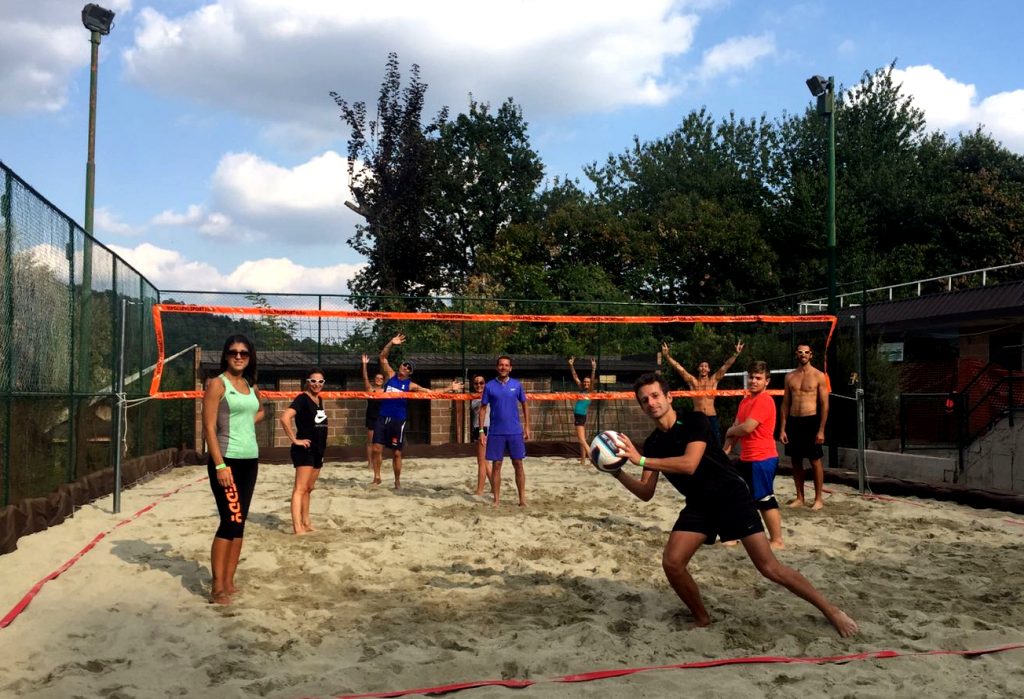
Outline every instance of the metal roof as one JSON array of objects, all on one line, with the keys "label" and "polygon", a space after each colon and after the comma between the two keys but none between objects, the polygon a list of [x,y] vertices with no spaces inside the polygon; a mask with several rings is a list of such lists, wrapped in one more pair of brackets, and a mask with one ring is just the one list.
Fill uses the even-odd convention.
[{"label": "metal roof", "polygon": [[901,329],[923,328],[989,324],[1001,322],[1024,322],[1024,281],[1003,284],[956,291],[943,292],[911,299],[870,304],[866,307],[844,309],[840,315],[860,315],[865,309],[868,327],[890,325],[899,325]]}]

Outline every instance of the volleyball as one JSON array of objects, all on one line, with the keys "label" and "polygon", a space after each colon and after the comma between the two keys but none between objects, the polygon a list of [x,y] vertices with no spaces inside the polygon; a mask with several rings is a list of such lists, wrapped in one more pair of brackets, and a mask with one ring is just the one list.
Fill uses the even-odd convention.
[{"label": "volleyball", "polygon": [[619,454],[623,444],[617,431],[608,430],[598,434],[591,443],[590,453],[592,462],[597,469],[606,473],[613,473],[621,469],[628,459]]}]

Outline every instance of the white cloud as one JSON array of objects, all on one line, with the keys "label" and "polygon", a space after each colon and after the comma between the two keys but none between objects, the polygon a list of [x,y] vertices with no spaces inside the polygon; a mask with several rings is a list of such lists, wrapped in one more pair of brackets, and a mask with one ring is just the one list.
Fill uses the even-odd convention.
[{"label": "white cloud", "polygon": [[[33,2],[20,2],[16,12],[11,8],[4,8],[5,22],[0,50],[0,113],[57,111],[67,103],[68,84],[74,72],[90,64],[89,32],[81,25],[80,16],[82,4],[69,0],[33,0]],[[131,0],[107,0],[102,6],[115,11],[120,17],[131,9]]]},{"label": "white cloud", "polygon": [[94,215],[94,228],[97,233],[104,234],[111,234],[121,236],[136,236],[141,234],[144,229],[140,227],[131,225],[124,222],[115,214],[104,207],[100,207],[95,210]]},{"label": "white cloud", "polygon": [[759,60],[775,53],[775,42],[774,37],[771,33],[758,36],[735,37],[719,44],[704,53],[702,62],[696,73],[702,79],[706,80],[724,74],[749,69]]},{"label": "white cloud", "polygon": [[158,247],[149,243],[143,243],[133,248],[111,245],[111,249],[134,267],[159,289],[181,289],[200,288],[212,291],[258,291],[268,293],[348,293],[347,283],[363,266],[355,264],[342,264],[314,267],[301,266],[287,258],[267,258],[243,262],[225,275],[208,263],[188,259],[179,252]]},{"label": "white cloud", "polygon": [[333,151],[328,151],[292,168],[286,168],[249,153],[228,153],[222,157],[212,177],[209,204],[192,204],[182,213],[167,209],[153,217],[150,223],[154,226],[190,228],[209,238],[226,239],[244,242],[265,241],[298,245],[343,245],[352,232],[358,217],[343,205],[350,196],[346,160]]},{"label": "white cloud", "polygon": [[337,111],[327,93],[337,89],[349,100],[375,101],[388,51],[397,51],[407,78],[410,63],[425,65],[423,80],[430,83],[428,113],[443,103],[461,109],[470,91],[478,99],[498,104],[511,94],[532,114],[575,113],[634,105],[662,104],[678,91],[678,83],[668,71],[667,61],[690,50],[699,17],[684,12],[676,0],[657,0],[639,3],[594,2],[582,9],[577,3],[523,0],[513,5],[460,0],[439,4],[409,0],[356,5],[328,0],[216,0],[194,11],[173,17],[148,7],[140,11],[134,45],[123,54],[128,78],[157,92],[188,98],[280,124],[303,124],[304,137],[339,130]]},{"label": "white cloud", "polygon": [[903,93],[913,97],[914,105],[924,112],[929,127],[938,130],[955,132],[974,129],[980,124],[1007,147],[1017,152],[1024,152],[1024,90],[998,93],[979,101],[976,87],[946,76],[942,71],[928,64],[893,70],[894,83],[901,84]]}]

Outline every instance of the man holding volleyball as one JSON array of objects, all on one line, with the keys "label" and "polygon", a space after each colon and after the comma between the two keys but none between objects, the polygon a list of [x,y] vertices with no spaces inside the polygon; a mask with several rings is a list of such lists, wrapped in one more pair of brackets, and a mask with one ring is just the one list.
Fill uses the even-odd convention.
[{"label": "man holding volleyball", "polygon": [[714,438],[706,414],[694,411],[678,415],[673,408],[665,379],[659,374],[649,373],[640,377],[633,386],[641,410],[655,423],[656,428],[645,441],[643,456],[625,435],[621,435],[622,453],[630,462],[643,468],[640,480],[618,469],[614,476],[625,488],[646,502],[654,496],[660,473],[686,498],[686,504],[673,528],[663,552],[663,568],[671,586],[694,616],[696,626],[708,626],[712,619],[703,604],[697,584],[687,569],[690,560],[702,544],[713,544],[717,536],[724,541],[739,539],[759,573],[815,606],[844,638],[857,632],[857,624],[847,614],[832,604],[800,573],[777,560],[764,534],[764,529],[748,488],[720,448],[707,448]]}]

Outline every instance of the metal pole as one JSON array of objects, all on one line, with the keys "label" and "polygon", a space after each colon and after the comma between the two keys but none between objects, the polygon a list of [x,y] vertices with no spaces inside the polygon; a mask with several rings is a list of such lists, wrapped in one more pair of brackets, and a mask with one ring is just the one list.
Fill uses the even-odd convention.
[{"label": "metal pole", "polygon": [[[836,201],[836,154],[835,131],[834,79],[830,75],[824,99],[824,109],[828,122],[828,175],[827,220],[828,280],[828,307],[830,315],[837,315],[837,274],[835,217]],[[834,436],[829,441],[828,455],[830,468],[838,467],[838,447]],[[837,354],[834,343],[829,348],[827,360],[833,371],[837,360]]]},{"label": "metal pole", "polygon": [[828,176],[827,221],[828,273],[828,295],[829,313],[834,315],[837,311],[837,269],[836,246],[836,152],[835,126],[834,89],[834,77],[828,77],[828,89],[825,96],[828,122]]},{"label": "metal pole", "polygon": [[116,407],[114,457],[114,473],[115,479],[113,497],[113,514],[119,514],[121,507],[122,461],[122,440],[124,433],[125,407],[124,392],[124,381],[125,335],[127,299],[122,297],[120,323],[120,338],[119,357],[117,373],[117,394],[115,400]]},{"label": "metal pole", "polygon": [[[88,140],[85,203],[84,235],[82,254],[81,309],[79,330],[78,375],[78,391],[88,393],[91,388],[91,306],[93,222],[95,168],[95,140],[99,48],[101,37],[99,32],[91,31],[90,94],[88,124]],[[78,413],[79,425],[78,434],[81,438],[87,434],[86,425],[90,411],[86,408]],[[74,469],[77,476],[79,469],[78,458],[79,454],[87,458],[86,450],[76,449]]]},{"label": "metal pole", "polygon": [[856,330],[855,334],[857,377],[855,392],[857,411],[858,466],[858,487],[861,494],[865,493],[866,469],[866,453],[865,398],[863,368],[863,340],[860,321],[857,316],[851,316],[855,323]]},{"label": "metal pole", "polygon": [[[13,240],[14,232],[12,219],[13,207],[13,187],[11,174],[5,171],[4,176],[5,183],[3,196],[0,202],[0,213],[4,219],[3,256],[4,289],[6,301],[4,312],[4,321],[8,327],[8,333],[14,327],[13,270]],[[2,463],[3,473],[3,495],[1,503],[5,507],[10,504],[10,485],[11,477],[10,461],[11,451],[10,447],[12,430],[11,423],[13,397],[14,347],[13,336],[8,341],[6,374],[4,381],[7,396],[4,402],[5,409],[4,424]]]}]

